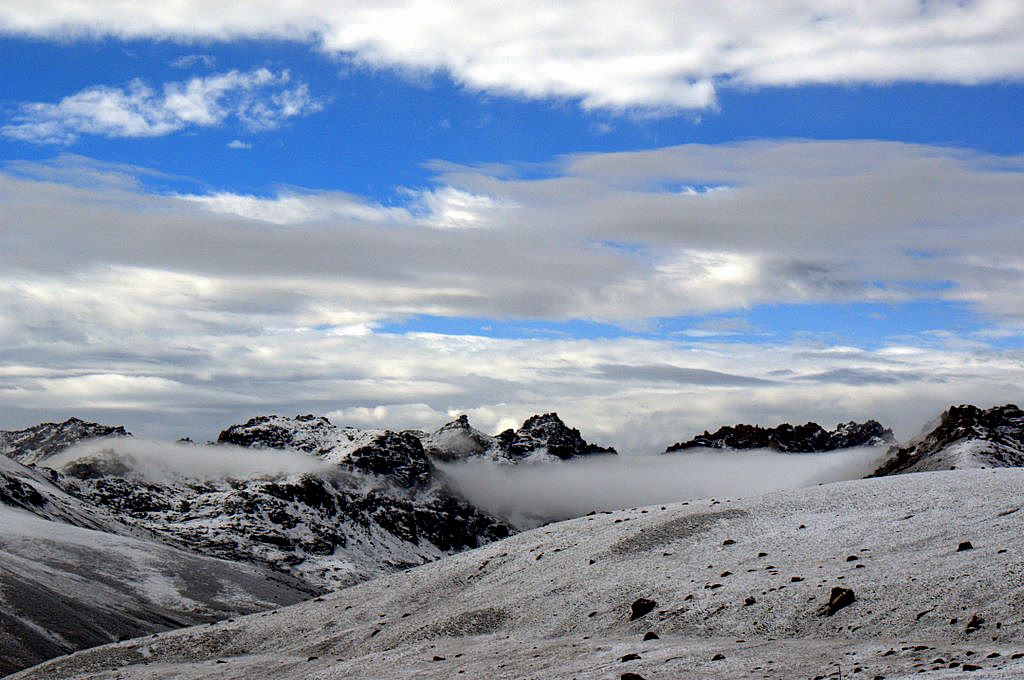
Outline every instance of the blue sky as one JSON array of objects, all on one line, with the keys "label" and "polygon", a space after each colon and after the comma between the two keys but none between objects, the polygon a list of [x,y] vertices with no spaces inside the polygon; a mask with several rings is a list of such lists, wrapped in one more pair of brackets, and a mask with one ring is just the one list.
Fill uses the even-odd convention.
[{"label": "blue sky", "polygon": [[[855,358],[863,376],[887,369],[945,400],[930,380],[1014,398],[1003,377],[1017,369],[1024,326],[1021,197],[1024,192],[1024,8],[1018,1],[868,3],[860,12],[796,2],[743,10],[716,3],[638,3],[628,9],[588,0],[544,12],[479,4],[378,6],[253,3],[247,12],[229,13],[188,1],[175,10],[97,2],[73,9],[45,1],[0,9],[0,201],[9,206],[2,228],[6,273],[0,281],[0,394],[16,419],[59,414],[76,405],[148,425],[161,408],[159,431],[191,422],[190,401],[201,402],[211,421],[299,403],[361,423],[427,424],[464,410],[494,427],[556,402],[572,402],[578,417],[605,424],[594,410],[611,408],[605,365],[670,365],[754,377],[777,376],[816,351],[824,352],[803,375],[822,376]],[[827,398],[793,382],[791,408],[775,397],[726,398],[735,383],[717,385],[720,412],[756,419],[783,416],[787,408],[873,415],[872,405],[905,397],[842,381]],[[303,358],[324,344],[355,362],[344,370]],[[673,413],[658,427],[703,429],[707,414]],[[241,375],[269,396],[254,400],[246,389],[216,398],[217,384],[237,386]],[[558,361],[524,370],[509,362],[542,355]],[[562,365],[574,365],[581,382],[566,384]],[[408,393],[380,387],[405,376]],[[412,364],[393,358],[403,342]],[[622,420],[606,433],[622,438]]]}]

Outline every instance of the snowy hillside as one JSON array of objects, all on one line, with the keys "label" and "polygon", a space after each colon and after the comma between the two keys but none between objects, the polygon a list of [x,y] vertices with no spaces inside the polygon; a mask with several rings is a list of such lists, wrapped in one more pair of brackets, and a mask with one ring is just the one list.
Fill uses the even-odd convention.
[{"label": "snowy hillside", "polygon": [[[280,459],[290,465],[297,454],[282,450],[253,451],[227,446],[166,445],[130,440],[84,445],[59,457],[62,486],[78,497],[181,548],[203,555],[266,566],[299,578],[315,591],[337,587],[430,561],[452,552],[473,548],[509,534],[509,528],[456,497],[428,475],[432,468],[415,436],[396,443],[385,434],[383,438],[349,453],[340,464],[316,464],[315,471],[197,476],[154,471],[166,458],[201,456],[204,464],[221,459]],[[318,455],[331,461],[337,452],[330,448]],[[347,464],[353,461],[367,469],[375,465],[380,475]]]},{"label": "snowy hillside", "polygon": [[291,578],[251,566],[197,556],[172,548],[58,488],[39,472],[0,456],[0,674],[8,673],[60,654],[116,640],[297,602],[310,596],[309,590]]},{"label": "snowy hillside", "polygon": [[1024,413],[1016,406],[1011,404],[983,410],[972,405],[953,406],[942,414],[938,421],[921,436],[905,446],[893,446],[887,454],[887,459],[873,475],[880,476],[912,472],[971,468],[1016,467],[1024,466]]},{"label": "snowy hillside", "polygon": [[964,670],[982,669],[976,677],[1009,678],[1024,676],[1024,570],[1018,558],[1024,548],[1024,469],[950,471],[845,482],[743,499],[709,499],[593,515],[528,531],[489,546],[369,582],[286,609],[90,650],[43,664],[18,678],[68,678],[114,670],[122,678],[400,678],[505,677],[582,678],[835,677],[960,677]]}]

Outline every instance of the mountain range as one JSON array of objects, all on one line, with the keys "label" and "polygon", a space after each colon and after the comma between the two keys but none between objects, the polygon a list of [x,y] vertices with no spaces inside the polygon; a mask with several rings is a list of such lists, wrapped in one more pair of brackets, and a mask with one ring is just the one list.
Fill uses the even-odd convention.
[{"label": "mountain range", "polygon": [[[514,528],[456,495],[439,464],[472,459],[503,465],[561,464],[617,452],[588,442],[553,413],[529,417],[521,428],[491,436],[472,428],[464,415],[432,432],[342,428],[319,416],[262,416],[225,429],[218,438],[219,447],[292,451],[318,465],[317,471],[219,478],[155,477],[121,445],[130,435],[122,428],[70,420],[0,434],[0,507],[6,530],[0,537],[0,617],[5,623],[0,642],[0,672],[10,672],[67,652],[107,642],[286,605],[397,572],[427,563],[448,564],[457,552],[491,550],[507,544]],[[1018,466],[1024,461],[1024,413],[1010,405],[984,410],[971,406],[952,407],[916,440],[890,447],[874,475],[883,476],[916,471]],[[813,423],[766,428],[743,425],[725,427],[667,448],[673,452],[693,448],[772,448],[780,452],[805,453],[892,442],[892,433],[875,421],[841,424],[830,432]]]}]

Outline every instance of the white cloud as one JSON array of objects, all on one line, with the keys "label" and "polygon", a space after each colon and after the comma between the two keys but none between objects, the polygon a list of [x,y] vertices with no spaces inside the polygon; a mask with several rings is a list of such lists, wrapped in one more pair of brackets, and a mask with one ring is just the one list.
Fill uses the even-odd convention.
[{"label": "white cloud", "polygon": [[208,69],[213,69],[216,65],[216,58],[208,54],[187,54],[174,59],[170,64],[173,68],[186,69],[192,68],[196,66],[201,66]]},{"label": "white cloud", "polygon": [[348,54],[361,63],[404,70],[444,71],[469,88],[532,97],[569,97],[590,108],[659,110],[714,107],[717,86],[787,86],[800,84],[913,81],[971,84],[1024,77],[1024,6],[1017,0],[935,1],[891,0],[845,3],[828,0],[782,0],[770,3],[741,4],[693,0],[674,3],[646,0],[627,3],[593,0],[556,4],[534,0],[509,4],[471,0],[455,3],[421,2],[410,0],[382,3],[253,0],[242,13],[231,7],[189,0],[167,7],[160,3],[124,3],[115,1],[14,0],[0,9],[0,31],[10,34],[57,38],[109,35],[130,39],[223,40],[272,37],[312,42],[327,52]]},{"label": "white cloud", "polygon": [[[187,197],[146,191],[147,171],[66,156],[49,163],[16,163],[0,172],[0,234],[17,247],[0,250],[0,428],[71,415],[122,421],[144,435],[205,438],[230,423],[265,411],[331,413],[344,422],[434,427],[458,412],[468,411],[480,428],[495,432],[536,412],[556,410],[593,440],[648,452],[709,427],[740,421],[883,419],[908,433],[952,402],[988,404],[1018,400],[1024,372],[1021,352],[991,346],[1024,327],[1020,217],[1024,210],[1024,158],[894,143],[784,141],[718,146],[689,145],[637,153],[575,155],[553,162],[544,177],[518,177],[513,169],[438,165],[436,183],[409,191],[403,205],[385,205],[347,193],[285,189],[267,198],[219,192]],[[966,304],[992,322],[974,336],[952,326],[907,337],[874,337],[875,349],[758,336],[758,344],[713,342],[714,335],[750,331],[742,309],[756,304],[861,302],[915,299]],[[640,326],[659,316],[700,315],[710,310],[731,313],[664,340],[541,338],[530,340],[380,332],[384,324],[415,314],[503,320],[601,320]],[[728,191],[681,192],[679,186],[724,186]]]},{"label": "white cloud", "polygon": [[276,128],[288,119],[318,111],[321,106],[310,94],[306,83],[293,84],[288,70],[275,73],[265,68],[246,72],[233,71],[216,75],[166,83],[157,91],[141,80],[134,80],[125,87],[95,86],[68,96],[56,103],[24,103],[11,123],[0,128],[0,134],[12,139],[43,144],[71,144],[82,134],[116,137],[151,137],[167,135],[193,126],[208,127],[222,124],[230,117],[234,117],[248,129],[256,131]]},{"label": "white cloud", "polygon": [[253,144],[236,139],[230,142],[226,145],[228,149],[241,150],[248,150],[253,148]]}]

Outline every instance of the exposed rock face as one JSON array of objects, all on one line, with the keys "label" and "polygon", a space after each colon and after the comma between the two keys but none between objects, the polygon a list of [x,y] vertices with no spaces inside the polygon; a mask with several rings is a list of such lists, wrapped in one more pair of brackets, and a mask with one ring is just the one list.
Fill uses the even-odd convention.
[{"label": "exposed rock face", "polygon": [[786,423],[770,428],[741,424],[723,427],[713,433],[706,432],[688,441],[677,443],[667,448],[666,453],[695,448],[746,449],[768,448],[782,452],[795,453],[821,452],[853,447],[882,445],[893,441],[893,432],[873,419],[862,423],[849,422],[838,424],[835,429],[830,431],[813,422],[795,426]]},{"label": "exposed rock face", "polygon": [[466,415],[461,415],[454,420],[444,425],[437,430],[423,437],[423,445],[428,455],[440,460],[448,462],[484,454],[494,448],[496,444],[496,439],[472,427]]},{"label": "exposed rock face", "polygon": [[77,418],[71,418],[61,423],[43,423],[23,430],[9,431],[0,431],[0,453],[5,455],[25,465],[36,465],[81,441],[93,438],[116,436],[131,436],[122,426],[110,426],[84,421]]},{"label": "exposed rock face", "polygon": [[503,463],[518,463],[528,459],[532,461],[556,461],[597,454],[616,454],[615,449],[591,444],[584,440],[577,429],[567,427],[555,412],[529,417],[519,430],[508,429],[495,436],[489,436],[471,427],[467,416],[462,415],[431,433],[419,433],[420,438],[429,456],[447,462],[476,457],[488,458]]},{"label": "exposed rock face", "polygon": [[[403,489],[358,472],[339,470],[335,475],[294,475],[279,479],[253,479],[199,482],[186,481],[157,483],[113,475],[64,480],[65,487],[83,499],[104,508],[133,525],[151,531],[172,544],[205,555],[266,566],[297,577],[316,590],[347,585],[384,573],[432,561],[442,555],[476,547],[511,534],[507,526],[454,497],[441,487]],[[77,472],[81,466],[68,466],[67,473]]]},{"label": "exposed rock face", "polygon": [[273,415],[254,418],[243,424],[233,426],[220,433],[217,442],[259,448],[292,449],[316,455],[328,462],[352,469],[388,478],[403,488],[423,487],[431,482],[432,465],[417,433],[382,430],[363,430],[346,427],[337,427],[323,416],[301,415],[291,418]]},{"label": "exposed rock face", "polygon": [[507,430],[496,436],[498,448],[513,460],[522,459],[539,450],[545,450],[550,455],[562,460],[583,456],[598,454],[616,454],[615,448],[598,446],[585,441],[577,429],[567,427],[557,414],[551,413],[533,416],[527,419],[518,431]]},{"label": "exposed rock face", "polygon": [[1014,404],[984,410],[972,405],[954,406],[942,414],[937,425],[923,436],[903,447],[895,446],[890,449],[886,461],[870,476],[882,476],[910,472],[954,469],[960,468],[1011,467],[1024,466],[1024,413]]},{"label": "exposed rock face", "polygon": [[346,585],[377,575],[431,561],[447,553],[470,549],[510,534],[509,527],[452,495],[437,477],[417,433],[336,427],[327,418],[312,416],[262,416],[222,431],[218,441],[244,447],[289,449],[320,458],[325,463],[324,472],[271,479],[258,478],[203,481],[182,479],[153,481],[135,474],[130,456],[104,451],[95,456],[70,462],[62,470],[65,487],[78,496],[174,544],[205,555],[263,565],[301,578],[315,590]]}]

